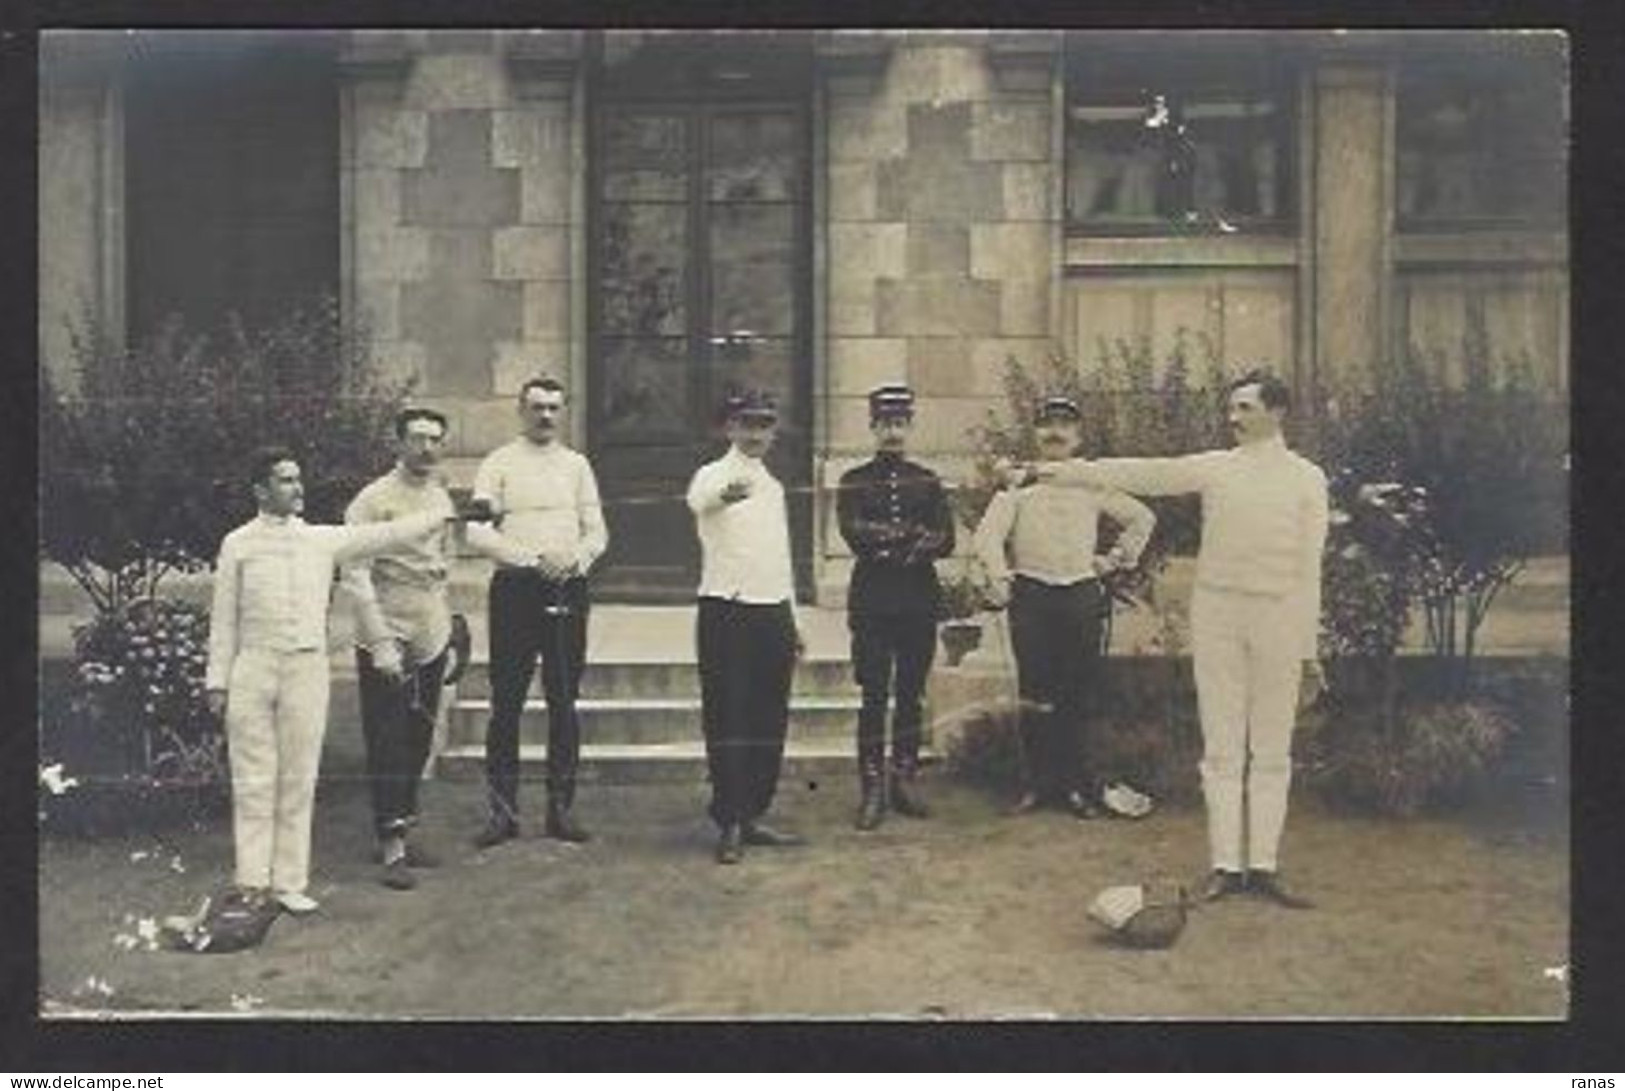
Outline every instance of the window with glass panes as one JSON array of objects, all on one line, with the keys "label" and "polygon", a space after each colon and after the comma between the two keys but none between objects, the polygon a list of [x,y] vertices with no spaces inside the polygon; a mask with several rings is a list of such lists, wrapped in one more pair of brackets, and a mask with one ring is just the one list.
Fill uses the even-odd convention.
[{"label": "window with glass panes", "polygon": [[1264,44],[1205,40],[1171,44],[1148,41],[1145,35],[1080,35],[1068,47],[1066,142],[1066,209],[1069,231],[1086,234],[1270,233],[1288,230],[1293,221],[1295,70],[1285,56]]},{"label": "window with glass panes", "polygon": [[1477,226],[1560,225],[1566,209],[1566,84],[1563,52],[1550,36],[1485,37],[1449,50],[1407,54],[1399,65],[1396,108],[1396,215],[1400,231],[1459,230]]}]

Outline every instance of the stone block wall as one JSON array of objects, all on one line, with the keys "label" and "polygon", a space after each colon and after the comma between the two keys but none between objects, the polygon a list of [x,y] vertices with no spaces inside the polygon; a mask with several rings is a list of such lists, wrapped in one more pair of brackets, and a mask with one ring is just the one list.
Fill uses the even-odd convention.
[{"label": "stone block wall", "polygon": [[73,330],[88,317],[100,322],[108,335],[123,336],[124,218],[122,164],[122,99],[118,91],[116,66],[109,61],[103,33],[58,31],[43,38],[40,62],[38,149],[37,349],[40,365],[63,390],[74,390],[79,382],[73,347]]},{"label": "stone block wall", "polygon": [[825,459],[822,471],[820,601],[840,601],[851,563],[834,524],[832,490],[842,472],[869,455],[866,392],[881,381],[906,380],[919,397],[913,450],[948,476],[964,471],[969,429],[1002,401],[1002,364],[1010,354],[1029,361],[1044,357],[1056,336],[1053,294],[1060,265],[1059,176],[1049,52],[1030,49],[1016,67],[1000,59],[996,33],[886,34],[884,63],[854,75],[833,67],[825,86],[827,224],[825,228]]},{"label": "stone block wall", "polygon": [[533,34],[355,31],[345,61],[346,282],[357,313],[367,320],[376,355],[393,374],[416,376],[421,399],[446,411],[452,420],[451,453],[455,461],[477,459],[514,434],[513,398],[524,379],[540,372],[555,374],[574,385],[584,361],[575,299],[581,288],[574,270],[581,243],[576,189],[581,170],[571,34],[549,35],[553,64],[535,65]]}]

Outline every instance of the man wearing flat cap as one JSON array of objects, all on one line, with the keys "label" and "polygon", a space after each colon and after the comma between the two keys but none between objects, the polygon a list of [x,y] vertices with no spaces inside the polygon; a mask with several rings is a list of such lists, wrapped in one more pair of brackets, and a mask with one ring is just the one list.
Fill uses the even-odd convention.
[{"label": "man wearing flat cap", "polygon": [[698,468],[686,493],[703,552],[696,629],[703,727],[712,794],[708,812],[720,831],[715,856],[722,865],[739,863],[745,847],[799,845],[799,836],[774,830],[761,821],[776,792],[788,725],[788,704],[794,665],[802,646],[793,610],[794,584],[784,489],[762,461],[775,439],[778,408],[768,395],[753,391],[729,396],[723,408],[729,449],[723,456]]},{"label": "man wearing flat cap", "polygon": [[[994,606],[1008,605],[1021,708],[1020,731],[1026,790],[1014,809],[1018,814],[1045,805],[1061,807],[1081,819],[1100,817],[1103,782],[1097,735],[1092,723],[1103,678],[1103,623],[1110,602],[1099,578],[1117,567],[1134,567],[1155,526],[1155,517],[1147,506],[1115,490],[1089,491],[1040,485],[996,494],[975,533],[975,548],[989,575]],[[1075,455],[1081,438],[1081,412],[1075,400],[1055,395],[1040,402],[1034,418],[1040,458],[1057,461]],[[1121,525],[1120,536],[1109,554],[1096,555],[1101,515]]]},{"label": "man wearing flat cap", "polygon": [[[844,473],[836,496],[839,530],[856,558],[848,596],[848,616],[855,677],[863,695],[857,730],[861,800],[855,825],[863,831],[878,827],[888,806],[901,815],[924,818],[929,812],[914,788],[921,737],[921,695],[934,657],[939,586],[933,562],[952,553],[954,542],[952,518],[943,484],[934,472],[904,457],[913,421],[913,392],[901,383],[880,386],[869,394],[870,428],[875,440],[876,457]],[[894,673],[896,693],[889,778],[886,762],[885,717]]]}]

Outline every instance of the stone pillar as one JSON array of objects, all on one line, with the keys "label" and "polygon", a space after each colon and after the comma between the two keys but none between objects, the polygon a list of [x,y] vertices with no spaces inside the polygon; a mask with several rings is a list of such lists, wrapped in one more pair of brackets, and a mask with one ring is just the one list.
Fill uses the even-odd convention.
[{"label": "stone pillar", "polygon": [[885,380],[907,380],[918,393],[914,451],[952,476],[969,448],[969,431],[1002,396],[1002,363],[1009,354],[1032,361],[1048,352],[1054,327],[1053,287],[1060,266],[1052,72],[1057,45],[1049,35],[976,32],[859,33],[854,36],[882,44],[879,60],[826,41],[823,68],[826,208],[824,270],[826,455],[822,479],[820,601],[840,601],[848,571],[845,547],[835,532],[829,495],[840,474],[868,453],[866,390]]},{"label": "stone pillar", "polygon": [[547,372],[569,381],[580,405],[581,328],[574,297],[581,291],[573,257],[580,253],[580,120],[575,104],[577,32],[356,31],[345,56],[345,285],[356,314],[367,317],[375,351],[394,373],[416,376],[422,400],[446,411],[453,421],[450,468],[455,476],[514,433],[513,397],[526,377]]},{"label": "stone pillar", "polygon": [[41,40],[38,148],[38,361],[64,389],[76,389],[78,376],[72,345],[74,329],[87,319],[99,324],[103,333],[120,342],[124,339],[124,191],[122,49],[115,35],[98,32],[50,32]]},{"label": "stone pillar", "polygon": [[1312,159],[1304,218],[1308,258],[1303,267],[1310,313],[1309,360],[1300,360],[1297,382],[1300,387],[1334,374],[1367,373],[1386,347],[1389,314],[1387,289],[1391,264],[1393,132],[1391,78],[1383,64],[1327,61],[1314,73]]}]

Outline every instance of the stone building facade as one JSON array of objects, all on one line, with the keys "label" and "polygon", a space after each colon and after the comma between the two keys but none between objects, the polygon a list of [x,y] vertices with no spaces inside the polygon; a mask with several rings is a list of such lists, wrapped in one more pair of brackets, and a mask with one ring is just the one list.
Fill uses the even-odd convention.
[{"label": "stone building facade", "polygon": [[1228,366],[1265,363],[1302,382],[1419,344],[1451,366],[1469,329],[1480,329],[1500,356],[1528,356],[1558,393],[1568,373],[1563,40],[1543,35],[1222,34],[987,31],[685,33],[503,30],[231,34],[68,32],[48,36],[40,67],[40,321],[42,367],[65,367],[71,320],[88,313],[133,339],[171,310],[203,325],[230,310],[264,314],[322,288],[367,325],[376,356],[451,416],[454,476],[513,433],[512,395],[536,371],[566,376],[573,393],[571,439],[599,464],[618,546],[602,588],[607,597],[681,596],[691,585],[696,550],[676,493],[715,440],[713,406],[730,384],[768,385],[787,407],[779,470],[791,488],[799,577],[810,599],[839,603],[850,564],[832,524],[831,485],[869,446],[864,393],[878,382],[905,378],[919,393],[918,454],[953,475],[965,466],[968,429],[1001,403],[1003,363],[1059,352],[1086,363],[1114,341],[1146,344],[1158,360],[1180,339],[1201,339]]}]

